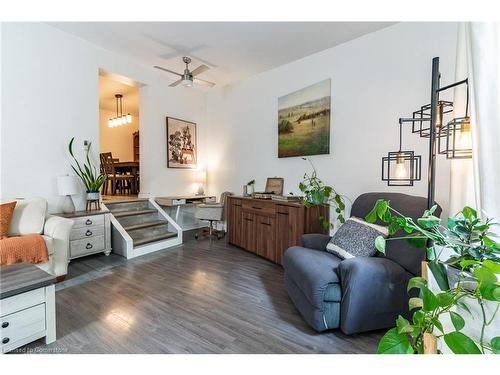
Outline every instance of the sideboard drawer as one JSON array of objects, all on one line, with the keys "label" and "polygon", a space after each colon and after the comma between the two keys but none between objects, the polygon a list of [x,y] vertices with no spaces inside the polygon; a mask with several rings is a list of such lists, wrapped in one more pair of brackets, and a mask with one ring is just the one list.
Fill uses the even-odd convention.
[{"label": "sideboard drawer", "polygon": [[92,215],[88,216],[75,218],[73,218],[74,222],[73,229],[85,227],[104,225],[104,215]]},{"label": "sideboard drawer", "polygon": [[44,303],[37,305],[0,318],[0,341],[2,345],[2,352],[5,346],[13,346],[18,341],[23,340],[38,333],[44,332],[46,328],[45,305]]},{"label": "sideboard drawer", "polygon": [[82,227],[78,228],[72,229],[70,235],[70,241],[87,238],[91,237],[102,236],[103,236],[105,232],[105,228],[103,224],[99,226]]},{"label": "sideboard drawer", "polygon": [[270,202],[266,202],[253,200],[244,200],[242,204],[242,206],[244,210],[263,215],[275,215],[276,210],[275,208],[275,204]]},{"label": "sideboard drawer", "polygon": [[98,236],[86,238],[79,240],[75,240],[70,242],[70,252],[71,257],[76,257],[104,250],[105,248],[105,238],[103,234],[102,236]]},{"label": "sideboard drawer", "polygon": [[40,288],[17,295],[0,300],[0,311],[2,318],[7,315],[14,313],[32,306],[37,305],[45,301],[45,292],[44,288]]}]

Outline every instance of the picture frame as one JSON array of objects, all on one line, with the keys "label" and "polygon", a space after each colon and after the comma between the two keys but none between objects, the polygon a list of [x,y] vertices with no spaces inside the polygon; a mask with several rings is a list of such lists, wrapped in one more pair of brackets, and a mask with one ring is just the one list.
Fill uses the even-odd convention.
[{"label": "picture frame", "polygon": [[265,193],[271,193],[275,195],[283,195],[284,183],[284,179],[280,177],[268,177],[266,181]]},{"label": "picture frame", "polygon": [[315,155],[330,154],[330,147],[331,99],[331,79],[328,78],[278,98],[278,115],[277,119],[278,141],[278,158],[299,157]]},{"label": "picture frame", "polygon": [[197,142],[196,123],[172,117],[166,116],[166,132],[167,154],[167,168],[192,169],[197,168]]}]

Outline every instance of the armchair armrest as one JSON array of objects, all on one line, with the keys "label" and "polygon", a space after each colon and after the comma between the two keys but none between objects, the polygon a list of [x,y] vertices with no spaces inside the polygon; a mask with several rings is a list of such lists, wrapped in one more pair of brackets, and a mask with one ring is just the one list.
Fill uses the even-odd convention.
[{"label": "armchair armrest", "polygon": [[44,234],[52,238],[54,244],[53,265],[56,276],[66,275],[68,262],[69,250],[69,238],[72,227],[74,223],[73,220],[56,216],[48,215],[44,225]]},{"label": "armchair armrest", "polygon": [[341,282],[342,291],[341,316],[341,329],[344,333],[349,334],[391,327],[395,326],[395,320],[398,315],[408,316],[409,312],[408,307],[409,296],[406,289],[409,279],[413,276],[398,264],[386,258],[380,257],[357,257],[344,260],[340,263],[337,271]]},{"label": "armchair armrest", "polygon": [[325,250],[327,245],[331,238],[330,236],[323,234],[315,233],[313,234],[306,234],[302,235],[302,241],[303,247],[319,250]]}]

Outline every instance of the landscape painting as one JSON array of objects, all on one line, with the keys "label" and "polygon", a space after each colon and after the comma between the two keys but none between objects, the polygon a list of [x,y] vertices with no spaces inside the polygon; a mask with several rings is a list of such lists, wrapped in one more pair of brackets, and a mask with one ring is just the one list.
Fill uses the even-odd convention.
[{"label": "landscape painting", "polygon": [[278,99],[278,158],[325,154],[329,154],[330,136],[331,86],[331,80],[327,79],[282,97]]},{"label": "landscape painting", "polygon": [[196,129],[196,124],[191,122],[186,121],[170,117],[166,117],[167,145],[167,166],[170,168],[185,168],[189,169],[196,168],[197,164],[197,152]]}]

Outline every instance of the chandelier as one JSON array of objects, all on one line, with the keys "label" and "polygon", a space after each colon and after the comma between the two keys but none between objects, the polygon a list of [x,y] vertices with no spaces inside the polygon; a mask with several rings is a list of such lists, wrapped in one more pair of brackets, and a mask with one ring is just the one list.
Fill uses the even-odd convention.
[{"label": "chandelier", "polygon": [[120,126],[132,123],[132,117],[130,113],[126,114],[128,115],[123,115],[123,106],[122,101],[123,95],[121,94],[115,94],[116,102],[116,117],[108,119],[108,127],[111,128]]}]

